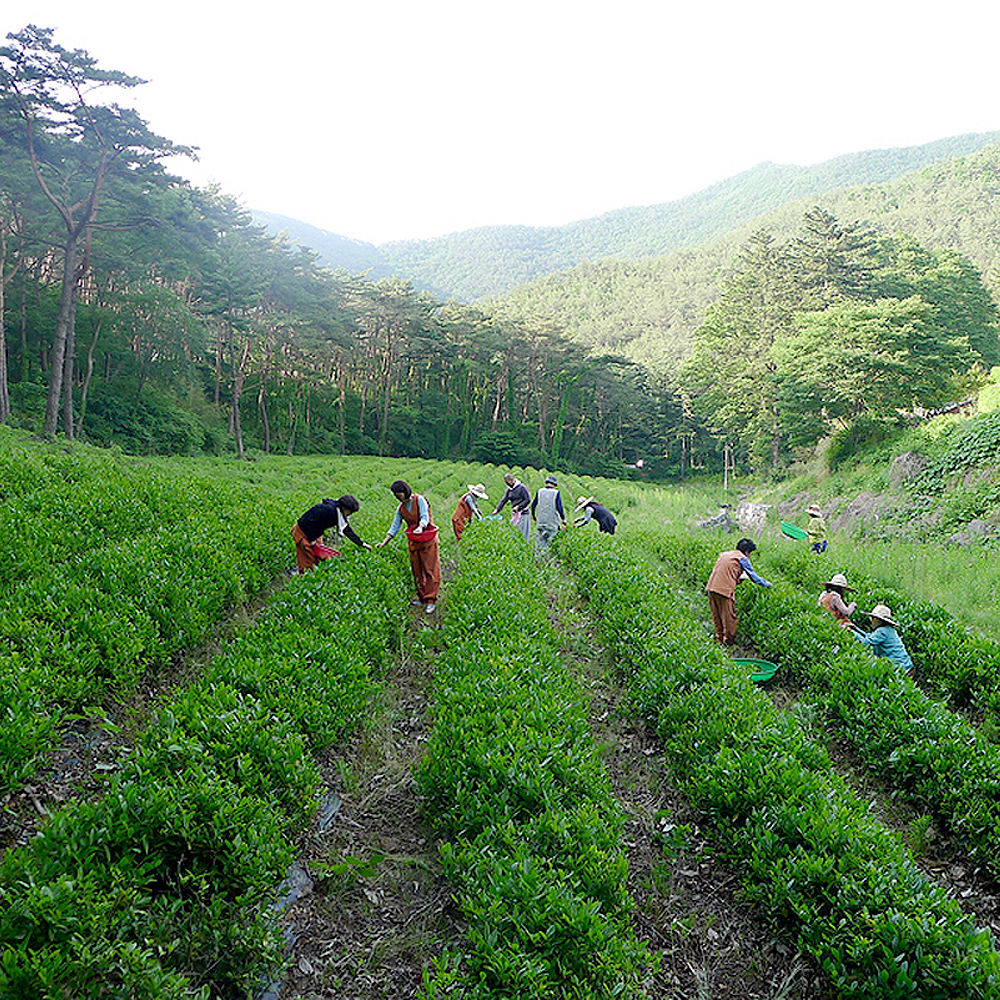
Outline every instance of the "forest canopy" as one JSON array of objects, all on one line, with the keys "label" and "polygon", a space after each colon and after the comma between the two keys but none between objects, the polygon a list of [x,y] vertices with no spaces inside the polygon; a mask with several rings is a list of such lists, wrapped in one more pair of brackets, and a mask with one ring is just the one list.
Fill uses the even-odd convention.
[{"label": "forest canopy", "polygon": [[[615,475],[644,459],[644,475],[669,476],[720,464],[727,444],[744,464],[776,468],[853,419],[890,421],[955,397],[999,360],[996,305],[974,266],[954,249],[928,249],[912,237],[888,236],[818,208],[808,211],[797,235],[784,244],[762,230],[740,247],[719,297],[690,297],[682,316],[670,313],[671,296],[701,280],[690,270],[657,271],[657,263],[593,262],[552,281],[572,297],[510,298],[477,306],[438,299],[399,276],[372,277],[321,266],[315,253],[255,224],[250,212],[217,188],[197,189],[165,170],[165,159],[194,151],[154,133],[135,111],[114,101],[144,82],[56,43],[53,30],[28,25],[0,49],[0,422],[139,452],[356,453],[477,460]],[[624,358],[629,343],[659,337],[658,358]],[[641,281],[645,306],[632,295],[630,319],[621,309]],[[677,328],[698,332],[670,340]]]}]

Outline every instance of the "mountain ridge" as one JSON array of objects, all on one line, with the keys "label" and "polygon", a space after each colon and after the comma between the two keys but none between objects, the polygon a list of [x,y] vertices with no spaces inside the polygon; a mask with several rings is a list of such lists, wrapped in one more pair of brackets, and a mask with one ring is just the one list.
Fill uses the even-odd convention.
[{"label": "mountain ridge", "polygon": [[473,301],[498,297],[527,282],[592,261],[610,259],[628,261],[660,256],[706,243],[781,205],[846,187],[884,183],[940,160],[970,154],[1000,140],[1000,131],[953,136],[921,145],[849,153],[806,167],[765,162],[680,199],[648,206],[629,206],[560,226],[536,227],[515,224],[480,227],[426,240],[406,240],[377,245],[339,235],[290,217],[254,210],[254,219],[272,232],[285,231],[293,242],[313,249],[323,264],[376,278],[395,274],[413,280],[415,286],[442,299]]}]

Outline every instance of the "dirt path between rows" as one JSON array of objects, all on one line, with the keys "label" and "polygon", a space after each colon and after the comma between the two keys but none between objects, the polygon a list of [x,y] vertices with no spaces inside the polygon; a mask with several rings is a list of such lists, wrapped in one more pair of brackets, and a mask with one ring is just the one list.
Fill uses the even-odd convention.
[{"label": "dirt path between rows", "polygon": [[383,698],[370,729],[347,745],[331,749],[321,761],[324,783],[330,794],[320,815],[301,842],[296,876],[300,895],[286,910],[282,921],[291,942],[289,971],[265,996],[314,1000],[407,1000],[418,996],[424,973],[445,951],[462,947],[459,917],[452,904],[451,891],[442,876],[435,837],[426,818],[413,775],[427,739],[427,693],[438,642],[437,615],[446,612],[445,601],[433,617],[413,608],[401,650],[383,681]]}]

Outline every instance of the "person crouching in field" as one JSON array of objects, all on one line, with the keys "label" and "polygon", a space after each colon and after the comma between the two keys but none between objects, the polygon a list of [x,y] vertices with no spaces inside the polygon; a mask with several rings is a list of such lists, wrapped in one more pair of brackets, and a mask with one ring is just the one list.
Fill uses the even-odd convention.
[{"label": "person crouching in field", "polygon": [[738,541],[734,550],[725,551],[719,554],[706,586],[717,642],[730,646],[735,641],[738,625],[735,602],[735,589],[744,574],[760,586],[771,587],[770,583],[755,572],[749,560],[749,554],[757,549],[752,539],[744,538]]},{"label": "person crouching in field", "polygon": [[857,639],[869,647],[876,656],[884,656],[897,666],[904,676],[913,678],[914,672],[914,665],[897,631],[899,625],[892,618],[892,612],[887,605],[878,604],[868,614],[871,620],[873,631],[867,633],[854,625],[854,634]]},{"label": "person crouching in field", "polygon": [[320,561],[340,554],[336,547],[326,548],[324,535],[333,528],[337,537],[335,545],[339,545],[342,538],[346,537],[360,547],[370,551],[371,546],[364,542],[349,525],[348,517],[359,510],[360,504],[355,496],[348,494],[337,499],[325,498],[302,515],[293,527],[292,536],[295,543],[298,569],[301,574],[312,568]]},{"label": "person crouching in field", "polygon": [[438,528],[433,524],[430,507],[424,496],[414,493],[407,482],[399,480],[393,482],[390,488],[399,505],[391,526],[379,547],[387,545],[405,524],[408,543],[411,569],[417,593],[412,604],[423,604],[427,613],[434,612],[441,585],[441,572],[438,542]]},{"label": "person crouching in field", "polygon": [[824,583],[825,590],[818,597],[818,603],[831,613],[842,628],[852,628],[851,616],[856,609],[856,603],[852,601],[849,605],[845,599],[847,591],[854,592],[856,588],[848,587],[846,577],[843,573],[837,573]]},{"label": "person crouching in field", "polygon": [[488,494],[483,483],[469,484],[466,492],[459,501],[455,511],[452,516],[452,524],[456,540],[460,540],[462,534],[467,526],[474,519],[481,519],[483,515],[478,507],[477,500],[483,500],[488,499]]}]

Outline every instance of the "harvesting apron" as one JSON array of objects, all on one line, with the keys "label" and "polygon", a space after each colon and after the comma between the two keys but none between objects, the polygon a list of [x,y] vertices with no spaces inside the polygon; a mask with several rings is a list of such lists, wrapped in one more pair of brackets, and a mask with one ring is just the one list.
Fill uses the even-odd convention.
[{"label": "harvesting apron", "polygon": [[459,502],[452,517],[452,525],[456,540],[460,540],[462,534],[465,529],[472,520],[474,516],[472,509],[463,497]]}]

